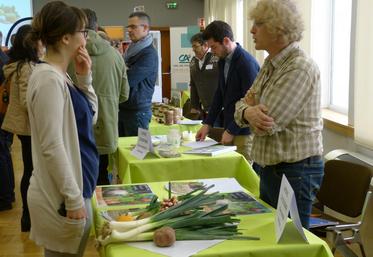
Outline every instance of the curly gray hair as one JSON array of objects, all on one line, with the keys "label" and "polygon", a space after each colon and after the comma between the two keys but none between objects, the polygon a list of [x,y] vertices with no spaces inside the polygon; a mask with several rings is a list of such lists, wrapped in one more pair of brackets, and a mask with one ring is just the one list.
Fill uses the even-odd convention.
[{"label": "curly gray hair", "polygon": [[260,0],[257,4],[249,13],[249,17],[253,20],[258,23],[263,23],[266,27],[269,33],[281,37],[285,40],[289,42],[300,41],[302,38],[302,33],[304,30],[304,25],[303,20],[300,13],[297,8],[296,4],[291,0]]}]

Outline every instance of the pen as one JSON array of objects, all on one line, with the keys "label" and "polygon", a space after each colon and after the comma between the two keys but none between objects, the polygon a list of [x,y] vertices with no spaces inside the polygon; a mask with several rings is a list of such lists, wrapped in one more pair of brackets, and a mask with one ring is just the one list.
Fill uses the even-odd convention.
[{"label": "pen", "polygon": [[169,188],[168,193],[168,199],[171,199],[171,181],[169,181],[169,183],[168,190]]}]

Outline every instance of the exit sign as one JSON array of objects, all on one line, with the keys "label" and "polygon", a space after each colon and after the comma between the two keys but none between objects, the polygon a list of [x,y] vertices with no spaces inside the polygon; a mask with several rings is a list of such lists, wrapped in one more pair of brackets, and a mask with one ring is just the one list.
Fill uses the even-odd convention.
[{"label": "exit sign", "polygon": [[178,5],[177,2],[167,2],[166,5],[167,9],[176,9]]}]

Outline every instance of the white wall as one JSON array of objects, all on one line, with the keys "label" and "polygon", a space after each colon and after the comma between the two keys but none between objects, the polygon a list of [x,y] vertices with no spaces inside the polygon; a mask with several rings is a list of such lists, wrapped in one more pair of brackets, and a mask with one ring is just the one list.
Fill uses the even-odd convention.
[{"label": "white wall", "polygon": [[310,54],[311,44],[310,40],[311,24],[311,7],[312,1],[310,0],[297,0],[298,6],[302,14],[305,27],[305,31],[303,35],[303,38],[300,43],[300,47],[305,51]]},{"label": "white wall", "polygon": [[354,142],[353,138],[344,136],[326,128],[324,128],[323,133],[323,139],[324,155],[333,150],[338,149],[343,149],[354,152],[357,150],[357,146]]},{"label": "white wall", "polygon": [[356,143],[354,139],[352,137],[348,137],[335,132],[329,129],[325,128],[324,127],[323,133],[323,137],[324,155],[333,150],[338,149],[344,149],[349,151],[356,152],[366,157],[367,158],[365,158],[368,162],[373,163],[373,150],[365,147]]}]

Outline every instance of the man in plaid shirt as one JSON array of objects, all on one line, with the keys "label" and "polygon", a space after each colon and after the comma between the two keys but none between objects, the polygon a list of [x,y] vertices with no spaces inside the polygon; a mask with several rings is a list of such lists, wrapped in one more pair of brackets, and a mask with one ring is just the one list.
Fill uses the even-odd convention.
[{"label": "man in plaid shirt", "polygon": [[294,190],[302,223],[305,228],[309,228],[309,217],[312,207],[312,203],[321,183],[323,175],[323,161],[321,156],[323,151],[322,140],[322,124],[320,104],[320,76],[318,66],[298,47],[298,42],[301,38],[304,27],[301,17],[293,1],[278,1],[260,0],[250,14],[250,18],[255,20],[251,30],[255,44],[256,50],[265,50],[269,53],[252,87],[242,99],[236,103],[235,119],[237,124],[242,127],[250,127],[254,135],[252,150],[251,154],[254,161],[260,167],[255,167],[260,176],[260,195],[262,199],[276,208],[282,176],[286,176]]}]

